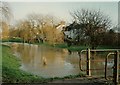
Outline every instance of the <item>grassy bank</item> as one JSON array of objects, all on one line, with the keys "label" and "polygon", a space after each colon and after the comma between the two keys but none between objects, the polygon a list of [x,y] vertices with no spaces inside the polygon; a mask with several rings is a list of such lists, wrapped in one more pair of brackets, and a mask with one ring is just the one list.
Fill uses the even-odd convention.
[{"label": "grassy bank", "polygon": [[2,82],[2,46],[0,46],[0,82]]},{"label": "grassy bank", "polygon": [[[11,51],[10,48],[10,47],[2,45],[2,73],[3,83],[46,83],[50,81],[63,79],[67,79],[79,77],[83,76],[83,74],[73,75],[66,76],[62,78],[57,77],[53,78],[45,78],[39,77],[23,71],[19,69],[20,65],[20,60],[19,60],[14,56],[13,56]],[[0,46],[1,48],[1,44]]]},{"label": "grassy bank", "polygon": [[2,42],[23,42],[23,40],[19,38],[11,38],[9,39],[4,39],[0,40]]},{"label": "grassy bank", "polygon": [[2,76],[3,80],[2,81],[6,83],[23,83],[38,82],[44,82],[44,79],[36,76],[34,76],[21,70],[19,70],[20,63],[18,62],[19,60],[15,58],[17,57],[13,56],[11,51],[9,47],[5,46],[2,46]]}]

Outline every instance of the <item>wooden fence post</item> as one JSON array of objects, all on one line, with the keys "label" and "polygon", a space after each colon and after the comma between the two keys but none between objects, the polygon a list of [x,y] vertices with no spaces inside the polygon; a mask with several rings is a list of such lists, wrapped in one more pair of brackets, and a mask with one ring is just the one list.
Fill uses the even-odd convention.
[{"label": "wooden fence post", "polygon": [[114,64],[113,77],[114,80],[113,80],[115,84],[116,85],[118,85],[119,81],[119,51],[116,51],[115,53],[114,60]]},{"label": "wooden fence post", "polygon": [[87,49],[87,71],[86,71],[88,76],[91,76],[91,72],[90,67],[91,66],[90,59],[90,49]]}]

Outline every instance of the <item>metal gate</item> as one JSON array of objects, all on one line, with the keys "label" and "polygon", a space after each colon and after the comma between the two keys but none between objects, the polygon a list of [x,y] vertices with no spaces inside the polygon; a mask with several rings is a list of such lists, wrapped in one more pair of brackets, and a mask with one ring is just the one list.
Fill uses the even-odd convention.
[{"label": "metal gate", "polygon": [[[91,52],[108,52],[108,53],[105,58],[105,62],[104,60],[105,64],[105,68],[104,69],[105,73],[104,74],[106,80],[107,78],[107,73],[108,67],[107,69],[108,57],[109,59],[110,55],[114,55],[114,60],[113,58],[114,63],[113,68],[109,68],[109,69],[113,69],[113,74],[112,72],[113,76],[113,80],[115,84],[116,85],[119,83],[119,56],[120,52],[119,54],[120,49],[96,49],[94,50],[90,49],[86,49],[88,50],[83,50],[80,52],[79,53],[79,67],[81,71],[86,71],[86,73],[88,76],[92,76],[91,75],[92,70],[102,70],[100,69],[91,69],[91,58],[90,60],[91,56]],[[85,61],[86,65],[86,69],[83,69],[82,62],[83,62],[82,57],[83,52],[86,52],[86,60]],[[96,62],[100,62],[102,61],[98,61]]]}]

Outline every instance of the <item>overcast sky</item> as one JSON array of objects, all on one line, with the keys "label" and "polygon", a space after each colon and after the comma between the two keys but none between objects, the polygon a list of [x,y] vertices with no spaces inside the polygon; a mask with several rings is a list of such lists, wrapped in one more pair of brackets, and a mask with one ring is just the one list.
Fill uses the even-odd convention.
[{"label": "overcast sky", "polygon": [[9,2],[14,16],[14,20],[24,19],[28,14],[32,13],[45,14],[45,15],[47,14],[56,16],[58,18],[67,22],[71,22],[72,20],[72,19],[69,12],[71,12],[75,10],[79,10],[83,8],[84,10],[84,8],[87,9],[100,10],[106,15],[110,16],[113,23],[114,24],[116,25],[118,22],[118,3],[116,2]]}]

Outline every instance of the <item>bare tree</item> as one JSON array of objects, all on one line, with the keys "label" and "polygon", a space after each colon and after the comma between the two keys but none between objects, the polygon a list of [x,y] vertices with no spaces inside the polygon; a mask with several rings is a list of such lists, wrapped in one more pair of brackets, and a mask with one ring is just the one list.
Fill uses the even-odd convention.
[{"label": "bare tree", "polygon": [[91,10],[81,9],[83,10],[78,10],[71,13],[71,14],[74,19],[74,20],[77,24],[77,28],[75,27],[76,25],[72,27],[74,28],[72,29],[77,29],[77,31],[79,33],[77,33],[79,37],[84,36],[84,38],[89,38],[90,42],[90,45],[92,45],[92,48],[98,47],[96,46],[99,44],[99,40],[97,36],[101,33],[106,32],[107,29],[110,28],[111,24],[111,20],[110,20],[109,16],[105,16],[99,9],[99,11]]},{"label": "bare tree", "polygon": [[13,15],[12,16],[12,11],[10,6],[9,3],[5,2],[0,2],[0,12],[1,18],[2,20],[0,21],[9,22],[11,18]]},{"label": "bare tree", "polygon": [[8,38],[9,36],[9,22],[12,16],[10,5],[6,2],[0,2],[0,16],[1,14],[0,19],[0,24],[1,22],[0,27],[1,33],[0,34],[2,34],[2,38]]}]

